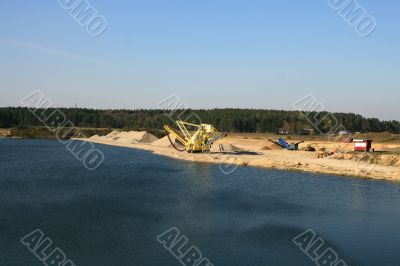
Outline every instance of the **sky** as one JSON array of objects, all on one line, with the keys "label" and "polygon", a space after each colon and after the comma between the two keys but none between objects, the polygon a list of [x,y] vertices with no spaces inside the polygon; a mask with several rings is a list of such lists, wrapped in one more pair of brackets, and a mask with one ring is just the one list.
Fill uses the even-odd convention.
[{"label": "sky", "polygon": [[20,100],[35,90],[40,90],[58,107],[79,107],[109,109],[119,108],[134,109],[151,109],[160,107],[159,103],[173,95],[184,105],[193,108],[249,108],[294,110],[296,102],[310,94],[326,110],[336,112],[351,112],[387,120],[400,120],[399,110],[400,88],[400,15],[400,2],[395,0],[358,0],[357,4],[376,20],[376,29],[368,37],[361,37],[330,4],[329,0],[282,0],[278,1],[264,0],[204,0],[200,1],[190,0],[93,0],[87,1],[107,23],[107,29],[96,37],[89,34],[85,25],[81,26],[75,17],[63,7],[69,0],[45,0],[37,1],[15,0],[0,1],[0,106],[21,106]]}]

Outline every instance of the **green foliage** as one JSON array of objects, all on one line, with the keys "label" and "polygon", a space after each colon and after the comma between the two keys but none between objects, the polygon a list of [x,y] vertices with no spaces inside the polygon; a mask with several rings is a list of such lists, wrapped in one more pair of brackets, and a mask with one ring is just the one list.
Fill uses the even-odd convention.
[{"label": "green foliage", "polygon": [[[221,109],[199,110],[105,110],[70,108],[58,108],[62,115],[50,115],[58,109],[35,110],[37,114],[49,117],[46,124],[56,126],[69,121],[76,127],[99,128],[113,128],[131,130],[162,130],[164,124],[173,124],[173,119],[190,120],[197,117],[204,123],[210,123],[220,130],[226,132],[257,133],[269,132],[274,133],[280,128],[284,128],[294,135],[306,128],[314,129],[318,133],[326,133],[331,132],[341,124],[342,128],[355,132],[384,132],[399,133],[400,125],[399,121],[383,121],[373,118],[365,118],[360,115],[349,113],[330,113],[326,112],[316,113],[307,113],[307,118],[301,113],[294,111],[247,109]],[[15,126],[43,126],[42,122],[26,108],[17,107],[0,108],[0,128],[9,128]],[[193,121],[198,124],[198,118]]]}]

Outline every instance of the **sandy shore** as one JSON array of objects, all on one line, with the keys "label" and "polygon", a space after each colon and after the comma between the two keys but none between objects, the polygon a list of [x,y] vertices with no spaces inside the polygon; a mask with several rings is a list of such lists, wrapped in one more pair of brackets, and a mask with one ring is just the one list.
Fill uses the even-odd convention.
[{"label": "sandy shore", "polygon": [[[260,150],[261,145],[266,144],[266,140],[231,138],[227,137],[219,142],[224,143],[230,143],[248,152],[243,152],[239,154],[214,152],[215,153],[192,154],[177,151],[171,147],[163,147],[150,144],[146,144],[136,143],[132,144],[126,143],[119,143],[111,140],[97,139],[80,139],[83,140],[108,145],[133,148],[150,151],[156,154],[183,160],[201,162],[220,164],[221,170],[227,173],[235,170],[239,166],[249,166],[280,169],[285,170],[292,170],[328,174],[349,176],[397,181],[400,181],[400,167],[379,165],[360,161],[335,159],[331,157],[321,158],[316,158],[315,152],[276,150]],[[351,149],[351,144],[343,148],[347,149]],[[323,143],[329,147],[330,143]],[[313,145],[320,145],[314,142]],[[303,145],[308,145],[308,142]]]}]

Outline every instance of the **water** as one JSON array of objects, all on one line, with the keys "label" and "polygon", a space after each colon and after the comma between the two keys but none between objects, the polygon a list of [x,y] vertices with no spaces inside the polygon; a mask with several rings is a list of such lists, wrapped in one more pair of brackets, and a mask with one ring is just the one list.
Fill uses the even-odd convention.
[{"label": "water", "polygon": [[106,158],[104,164],[94,172],[86,170],[58,141],[28,140],[0,140],[0,265],[44,265],[20,242],[20,238],[39,227],[76,265],[181,265],[179,261],[157,241],[157,236],[173,226],[189,239],[189,245],[195,245],[215,265],[316,265],[291,240],[307,229],[312,229],[349,265],[400,265],[400,195],[400,185],[395,183],[333,176],[250,168],[240,168],[231,175],[223,175],[216,165],[178,161],[154,155],[148,152],[116,147],[97,145],[104,153]]}]

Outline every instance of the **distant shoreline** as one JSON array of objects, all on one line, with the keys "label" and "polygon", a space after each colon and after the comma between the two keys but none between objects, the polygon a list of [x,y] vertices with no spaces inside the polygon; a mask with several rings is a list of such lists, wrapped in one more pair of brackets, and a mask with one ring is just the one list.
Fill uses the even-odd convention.
[{"label": "distant shoreline", "polygon": [[89,139],[82,139],[76,138],[76,140],[87,141],[100,144],[151,151],[155,154],[187,161],[221,164],[225,167],[230,165],[232,170],[237,166],[246,166],[293,171],[299,171],[313,173],[355,177],[375,179],[379,180],[400,181],[400,167],[385,166],[379,165],[369,165],[361,171],[355,167],[355,162],[351,160],[343,160],[328,158],[319,159],[315,158],[314,153],[299,151],[295,152],[283,150],[275,150],[260,152],[256,155],[240,154],[225,154],[219,153],[195,154],[191,154],[184,152],[179,152],[170,147],[161,147],[148,144],[135,144],[117,143],[112,141]]},{"label": "distant shoreline", "polygon": [[[83,136],[91,136],[97,134],[104,136],[112,130],[110,129],[83,128],[72,133],[82,132],[82,138],[72,138],[101,144],[125,147],[151,151],[156,154],[182,160],[228,165],[228,171],[235,166],[250,166],[285,170],[337,175],[340,176],[349,176],[396,181],[400,181],[400,136],[387,133],[371,133],[361,134],[357,137],[374,139],[374,147],[380,147],[376,150],[380,150],[397,151],[392,154],[384,154],[374,153],[382,157],[394,157],[392,158],[384,158],[395,162],[389,164],[381,163],[368,165],[367,169],[361,169],[357,166],[358,162],[346,154],[319,159],[315,157],[315,153],[305,152],[301,151],[293,152],[281,150],[261,150],[262,146],[267,144],[269,138],[278,138],[279,136],[268,135],[264,133],[233,133],[221,141],[231,143],[245,151],[255,152],[255,155],[246,154],[224,153],[193,154],[183,153],[177,151],[170,147],[157,146],[150,144],[137,143],[133,144],[119,143],[111,140],[91,138],[86,138]],[[54,140],[58,138],[53,132],[44,127],[22,127],[17,130],[10,129],[0,129],[0,138],[21,139],[45,139]],[[306,141],[304,145],[309,144],[320,147],[326,147],[333,151],[335,146],[344,145],[337,142],[330,142],[322,136],[289,136],[282,136],[291,142],[299,138]],[[347,144],[347,151],[352,150],[352,144]],[[364,156],[361,152],[359,157]]]}]

